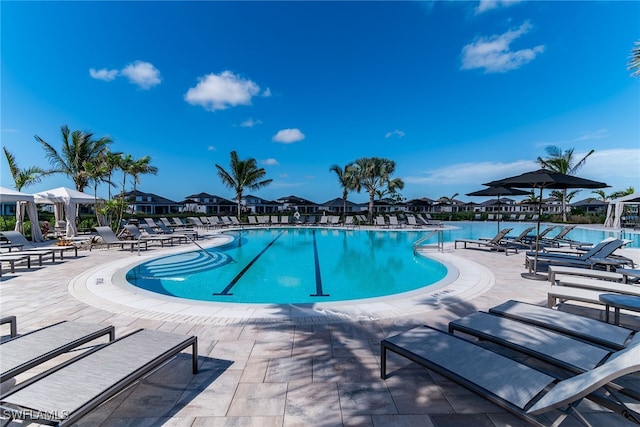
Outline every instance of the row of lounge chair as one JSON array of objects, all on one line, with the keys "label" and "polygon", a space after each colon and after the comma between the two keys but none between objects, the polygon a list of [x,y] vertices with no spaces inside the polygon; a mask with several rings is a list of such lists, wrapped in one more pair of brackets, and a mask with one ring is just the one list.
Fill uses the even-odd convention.
[{"label": "row of lounge chair", "polygon": [[558,425],[567,415],[572,415],[586,425],[590,425],[576,407],[585,398],[640,424],[640,414],[625,402],[631,401],[635,403],[640,399],[640,391],[624,376],[640,371],[640,335],[632,330],[565,312],[516,301],[509,301],[484,312],[478,312],[451,322],[448,333],[428,326],[420,326],[381,341],[381,378],[387,379],[387,352],[393,352],[425,367],[463,386],[536,426]]},{"label": "row of lounge chair", "polygon": [[25,265],[30,269],[32,264],[32,259],[37,260],[38,266],[42,266],[45,260],[50,260],[53,264],[58,257],[63,260],[66,252],[73,252],[74,256],[78,257],[78,248],[74,245],[57,245],[37,246],[30,242],[26,238],[22,233],[15,231],[2,231],[0,234],[5,241],[0,247],[9,251],[7,252],[0,252],[0,276],[2,275],[2,271],[1,267],[2,263],[9,263],[11,273],[15,272],[16,264]]},{"label": "row of lounge chair", "polygon": [[[536,214],[531,215],[523,214],[509,214],[507,217],[507,214],[503,214],[487,213],[486,216],[486,220],[491,221],[504,220],[516,222],[517,221],[529,221],[534,222],[538,220],[538,215]],[[480,213],[476,213],[473,220],[480,221],[484,219],[484,215]]]},{"label": "row of lounge chair", "polygon": [[[0,361],[2,388],[0,392],[0,406],[3,418],[22,420],[27,419],[44,424],[63,425],[73,424],[101,404],[190,347],[192,355],[192,371],[194,376],[198,371],[197,337],[140,329],[116,339],[113,326],[96,325],[70,321],[64,321],[22,335],[18,335],[0,343],[1,357]],[[44,371],[12,387],[5,381],[42,364]],[[45,361],[51,365],[54,358],[71,350],[80,354],[54,366],[44,366]],[[98,343],[88,350],[83,346],[108,335],[108,343]],[[15,322],[15,318],[3,318],[3,323]]]}]

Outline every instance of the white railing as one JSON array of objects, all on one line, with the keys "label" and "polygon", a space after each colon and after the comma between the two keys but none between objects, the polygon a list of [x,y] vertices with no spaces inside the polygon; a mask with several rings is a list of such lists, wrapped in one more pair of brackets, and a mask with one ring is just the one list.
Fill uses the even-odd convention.
[{"label": "white railing", "polygon": [[[423,236],[417,240],[413,243],[414,253],[416,253],[419,249],[423,248],[432,247],[436,247],[438,251],[443,252],[444,250],[444,234],[443,230],[439,229],[440,230],[433,230],[429,233]],[[437,244],[423,244],[435,235],[437,236]]]}]

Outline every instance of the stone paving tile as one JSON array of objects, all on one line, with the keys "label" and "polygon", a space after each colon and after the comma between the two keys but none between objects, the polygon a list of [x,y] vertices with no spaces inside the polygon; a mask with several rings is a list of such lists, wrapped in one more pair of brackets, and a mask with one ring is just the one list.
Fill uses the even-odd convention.
[{"label": "stone paving tile", "polygon": [[[390,426],[397,427],[435,427],[431,419],[425,415],[373,415],[372,419],[374,427],[386,427]],[[469,427],[473,426],[469,424]]]},{"label": "stone paving tile", "polygon": [[228,416],[282,416],[284,412],[287,390],[287,383],[240,383],[237,388],[234,398],[228,412]]},{"label": "stone paving tile", "polygon": [[313,382],[345,382],[368,381],[376,381],[380,380],[378,361],[374,357],[365,358],[352,357],[348,358],[313,358]]},{"label": "stone paving tile", "polygon": [[283,424],[283,416],[245,416],[233,417],[230,416],[226,417],[197,417],[191,427],[281,427]]},{"label": "stone paving tile", "polygon": [[301,384],[307,384],[312,382],[312,360],[308,358],[273,358],[269,360],[264,382],[273,382],[285,382],[292,386],[297,386]]},{"label": "stone paving tile", "polygon": [[385,414],[398,414],[398,412],[391,395],[385,384],[381,382],[340,382],[338,385],[341,409],[344,417],[360,415]]},{"label": "stone paving tile", "polygon": [[288,427],[301,426],[299,427],[314,426],[336,426],[342,424],[341,410],[337,384],[333,383],[311,383],[307,384],[297,384],[289,387],[285,409],[284,426]]}]

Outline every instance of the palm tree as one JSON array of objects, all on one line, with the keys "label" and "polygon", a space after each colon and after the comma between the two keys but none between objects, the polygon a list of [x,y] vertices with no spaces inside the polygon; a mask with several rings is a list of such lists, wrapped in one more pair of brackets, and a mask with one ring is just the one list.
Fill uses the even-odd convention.
[{"label": "palm tree", "polygon": [[45,141],[36,134],[35,139],[40,142],[45,150],[46,156],[54,168],[53,173],[63,173],[71,177],[75,184],[76,190],[83,191],[89,184],[89,180],[85,173],[85,165],[94,161],[95,157],[103,153],[112,141],[109,137],[103,137],[97,140],[93,139],[93,133],[88,132],[76,131],[71,132],[67,125],[61,126],[62,144],[61,154],[50,144]]},{"label": "palm tree", "polygon": [[634,194],[635,190],[632,186],[624,190],[611,193],[608,198],[615,199],[629,195]]},{"label": "palm tree", "polygon": [[107,177],[105,182],[109,183],[108,192],[108,199],[111,200],[111,187],[115,185],[112,180],[112,176],[114,171],[119,168],[122,161],[123,152],[112,152],[107,148],[104,153],[104,165]]},{"label": "palm tree", "polygon": [[39,167],[34,166],[24,169],[19,168],[13,154],[5,147],[2,147],[7,160],[10,172],[14,181],[14,186],[17,191],[21,191],[23,188],[40,182],[43,176],[51,173],[50,171],[46,171]]},{"label": "palm tree", "polygon": [[630,58],[628,64],[628,69],[632,72],[631,76],[640,77],[640,41],[635,41],[635,45],[632,49]]},{"label": "palm tree", "polygon": [[329,170],[335,172],[338,178],[339,183],[343,190],[343,220],[346,216],[346,205],[348,193],[356,188],[356,178],[355,170],[352,163],[349,163],[342,168],[337,165],[332,165]]},{"label": "palm tree", "polygon": [[[546,150],[548,157],[544,159],[540,157],[537,158],[537,162],[541,164],[542,167],[547,167],[554,172],[569,175],[573,175],[586,163],[586,159],[595,151],[593,149],[577,162],[574,156],[574,149],[569,149],[563,152],[558,146],[547,146]],[[567,201],[567,189],[562,189],[562,208],[563,222],[567,221],[566,203]]]},{"label": "palm tree", "polygon": [[390,178],[395,170],[396,165],[394,161],[387,159],[375,157],[369,158],[364,157],[357,160],[353,163],[353,172],[356,176],[356,184],[354,189],[358,192],[363,188],[369,193],[369,223],[371,223],[372,219],[376,191],[381,188],[386,188],[390,193],[404,188],[404,182],[399,178]]},{"label": "palm tree", "polygon": [[145,174],[157,174],[158,168],[149,164],[151,160],[150,156],[146,156],[134,161],[129,165],[128,171],[127,169],[128,174],[132,176],[133,180],[133,192],[135,195],[137,184],[141,183],[139,176]]},{"label": "palm tree", "polygon": [[607,196],[604,190],[600,189],[596,190],[593,190],[592,193],[598,195],[597,200],[604,201],[608,200],[607,199]]},{"label": "palm tree", "polygon": [[257,190],[271,183],[273,179],[263,179],[266,174],[265,168],[259,168],[255,159],[251,158],[244,160],[239,159],[236,151],[230,151],[230,171],[225,170],[222,166],[215,164],[218,175],[225,186],[234,190],[236,195],[237,202],[238,216],[241,214],[241,201],[245,188],[253,191]]}]

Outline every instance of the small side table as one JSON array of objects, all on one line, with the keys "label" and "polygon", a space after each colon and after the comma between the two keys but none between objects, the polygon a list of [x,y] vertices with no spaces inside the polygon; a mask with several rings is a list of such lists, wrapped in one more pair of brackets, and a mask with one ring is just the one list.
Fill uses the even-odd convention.
[{"label": "small side table", "polygon": [[640,297],[631,295],[613,294],[601,294],[598,299],[605,304],[606,317],[605,317],[607,324],[609,321],[609,308],[614,307],[614,325],[620,325],[620,309],[624,309],[633,311],[640,312]]}]

